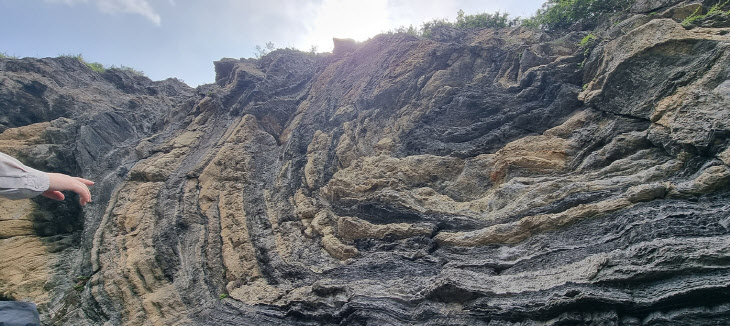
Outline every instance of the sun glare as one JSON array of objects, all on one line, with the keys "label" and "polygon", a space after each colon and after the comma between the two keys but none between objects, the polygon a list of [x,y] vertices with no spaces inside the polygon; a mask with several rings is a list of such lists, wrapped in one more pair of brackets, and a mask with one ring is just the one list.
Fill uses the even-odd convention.
[{"label": "sun glare", "polygon": [[300,48],[308,49],[313,45],[317,47],[318,51],[331,51],[333,46],[332,37],[351,38],[357,41],[362,41],[388,29],[389,25],[387,0],[358,1],[354,0],[324,0],[319,9],[315,19],[306,35],[301,41]]}]

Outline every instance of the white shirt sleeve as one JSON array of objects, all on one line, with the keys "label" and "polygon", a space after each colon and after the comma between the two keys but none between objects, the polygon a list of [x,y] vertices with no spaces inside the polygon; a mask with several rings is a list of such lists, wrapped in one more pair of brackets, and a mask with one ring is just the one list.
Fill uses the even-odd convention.
[{"label": "white shirt sleeve", "polygon": [[49,178],[47,174],[41,171],[28,167],[24,165],[16,159],[6,154],[0,152],[0,196],[12,199],[21,199],[34,197],[49,189]]}]

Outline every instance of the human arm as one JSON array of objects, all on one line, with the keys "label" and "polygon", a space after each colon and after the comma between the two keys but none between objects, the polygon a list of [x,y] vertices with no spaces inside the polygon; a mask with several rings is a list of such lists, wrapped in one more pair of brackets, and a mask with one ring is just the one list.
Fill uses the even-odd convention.
[{"label": "human arm", "polygon": [[49,180],[49,188],[41,194],[44,196],[56,200],[64,200],[65,197],[61,191],[68,190],[75,192],[79,195],[79,202],[82,206],[91,201],[91,195],[87,186],[94,185],[93,181],[88,180],[81,178],[69,176],[64,174],[54,173],[47,173]]},{"label": "human arm", "polygon": [[20,199],[33,197],[41,194],[49,188],[50,182],[48,175],[41,171],[28,167],[24,165],[16,159],[4,153],[0,153],[0,196],[12,199]]},{"label": "human arm", "polygon": [[12,199],[17,199],[30,198],[39,195],[43,195],[49,198],[57,200],[62,200],[66,197],[60,192],[66,190],[74,191],[79,194],[79,201],[82,206],[91,201],[90,193],[87,186],[95,184],[91,181],[55,173],[47,173],[28,167],[24,165],[16,159],[4,153],[0,153],[0,196]]}]

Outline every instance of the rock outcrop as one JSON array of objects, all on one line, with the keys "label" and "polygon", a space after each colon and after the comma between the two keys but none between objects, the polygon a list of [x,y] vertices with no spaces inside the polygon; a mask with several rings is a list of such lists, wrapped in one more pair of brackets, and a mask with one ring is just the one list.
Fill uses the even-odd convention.
[{"label": "rock outcrop", "polygon": [[524,28],[440,33],[459,37],[426,39],[404,34],[381,35],[359,45],[344,42],[339,53],[315,55],[280,49],[258,59],[224,59],[215,63],[216,83],[192,89],[173,79],[157,82],[120,70],[96,73],[74,59],[0,59],[0,149],[37,168],[76,174],[95,180],[93,203],[82,209],[72,201],[52,202],[44,198],[21,201],[0,200],[0,296],[38,302],[44,323],[84,325],[409,325],[722,324],[730,321],[730,199],[730,27],[721,23],[683,27],[680,23],[696,5],[669,1],[641,1],[619,19],[594,31],[598,44],[588,49],[578,46],[588,31],[555,36]]}]

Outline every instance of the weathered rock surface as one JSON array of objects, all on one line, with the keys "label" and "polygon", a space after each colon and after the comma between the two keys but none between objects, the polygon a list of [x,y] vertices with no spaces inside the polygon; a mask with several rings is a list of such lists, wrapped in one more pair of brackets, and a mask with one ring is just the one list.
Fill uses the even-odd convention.
[{"label": "weathered rock surface", "polygon": [[588,52],[577,45],[587,32],[575,32],[556,37],[525,29],[461,31],[459,39],[382,35],[362,44],[343,43],[346,49],[322,56],[280,49],[258,60],[224,59],[215,63],[216,83],[191,89],[174,80],[155,82],[117,70],[98,74],[72,59],[0,59],[0,149],[38,168],[77,174],[95,180],[94,202],[82,210],[70,201],[55,203],[42,198],[17,202],[0,200],[0,295],[38,302],[44,323],[84,325],[321,325],[408,325],[723,324],[730,321],[730,201],[727,196],[730,183],[730,28],[720,27],[683,28],[677,20],[689,5],[675,1],[639,1],[624,21],[595,31],[601,42]]}]

